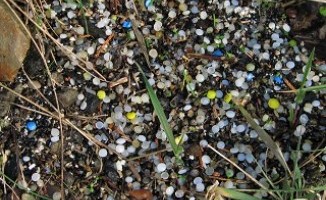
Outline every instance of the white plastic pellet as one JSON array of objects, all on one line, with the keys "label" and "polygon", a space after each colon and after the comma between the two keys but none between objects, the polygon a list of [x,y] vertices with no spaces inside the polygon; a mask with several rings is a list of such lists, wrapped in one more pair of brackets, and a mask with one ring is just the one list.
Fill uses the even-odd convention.
[{"label": "white plastic pellet", "polygon": [[312,111],[313,105],[310,103],[305,103],[303,110],[308,113],[311,113]]},{"label": "white plastic pellet", "polygon": [[309,117],[305,114],[302,114],[299,118],[299,120],[301,124],[305,124],[309,121]]},{"label": "white plastic pellet", "polygon": [[203,179],[202,178],[198,176],[199,177],[196,177],[193,181],[194,184],[196,185],[203,182]]},{"label": "white plastic pellet", "polygon": [[197,74],[196,76],[196,80],[201,83],[202,82],[206,81],[205,80],[205,79],[204,75],[200,74]]},{"label": "white plastic pellet", "polygon": [[158,55],[158,53],[156,49],[150,49],[149,52],[149,56],[155,59]]},{"label": "white plastic pellet", "polygon": [[201,192],[205,191],[205,185],[202,183],[200,183],[196,185],[196,190],[197,192]]},{"label": "white plastic pellet", "polygon": [[234,154],[238,153],[239,149],[236,147],[234,147],[230,149],[230,153]]},{"label": "white plastic pellet", "polygon": [[234,118],[235,116],[235,112],[231,110],[230,110],[226,112],[226,116],[229,118]]},{"label": "white plastic pellet", "polygon": [[174,10],[170,10],[168,14],[168,17],[173,19],[174,18],[176,17],[176,11]]},{"label": "white plastic pellet", "polygon": [[171,196],[174,192],[174,188],[171,186],[170,186],[166,188],[166,192],[165,190],[167,196]]},{"label": "white plastic pellet", "polygon": [[100,121],[98,121],[95,123],[95,127],[98,129],[102,129],[104,127],[104,123]]},{"label": "white plastic pellet", "polygon": [[211,158],[207,155],[203,155],[201,159],[202,159],[203,163],[208,164],[211,162]]},{"label": "white plastic pellet", "polygon": [[51,142],[56,143],[54,142],[58,142],[60,138],[58,137],[60,136],[54,136],[52,137],[51,138]]},{"label": "white plastic pellet", "polygon": [[77,99],[81,101],[82,100],[85,98],[84,94],[80,93],[79,95],[78,93]]},{"label": "white plastic pellet", "polygon": [[111,60],[111,56],[112,57],[110,53],[108,52],[106,53],[105,53],[103,57],[105,61],[107,61]]},{"label": "white plastic pellet", "polygon": [[219,132],[220,128],[217,124],[212,127],[212,132],[215,134]]},{"label": "white plastic pellet", "polygon": [[239,172],[236,174],[236,178],[241,180],[245,178],[245,174],[243,172]]},{"label": "white plastic pellet", "polygon": [[252,163],[254,160],[254,156],[251,154],[247,154],[246,153],[245,158],[248,163]]},{"label": "white plastic pellet", "polygon": [[295,67],[295,63],[293,61],[289,61],[286,63],[286,67],[290,69],[293,69]]},{"label": "white plastic pellet", "polygon": [[121,145],[126,143],[126,140],[123,138],[118,138],[116,141],[116,143]]},{"label": "white plastic pellet", "polygon": [[201,13],[200,11],[200,17],[203,21],[204,20],[208,17],[208,15],[206,11],[202,11]]},{"label": "white plastic pellet", "polygon": [[223,141],[219,141],[216,146],[217,146],[218,149],[224,149],[225,147],[225,143]]},{"label": "white plastic pellet", "polygon": [[134,182],[133,181],[133,178],[131,176],[127,176],[125,179],[125,182],[130,183]]},{"label": "white plastic pellet", "polygon": [[41,176],[39,173],[33,173],[31,177],[32,181],[35,181],[36,182],[40,180]]},{"label": "white plastic pellet", "polygon": [[116,148],[115,148],[118,153],[123,153],[125,150],[125,146],[123,145],[116,145]]},{"label": "white plastic pellet", "polygon": [[61,192],[57,191],[59,192],[54,192],[52,196],[53,200],[60,200],[61,198]]},{"label": "white plastic pellet", "polygon": [[199,143],[202,148],[206,148],[208,144],[208,141],[204,139],[202,139]]},{"label": "white plastic pellet", "polygon": [[235,82],[235,84],[237,87],[241,87],[243,84],[245,80],[245,78],[243,77],[238,78]]},{"label": "white plastic pellet", "polygon": [[195,33],[197,34],[195,35],[202,36],[204,33],[205,32],[201,29],[196,29]]},{"label": "white plastic pellet", "polygon": [[182,190],[180,189],[175,192],[175,197],[178,198],[182,198],[184,196],[185,192]]},{"label": "white plastic pellet", "polygon": [[25,162],[29,162],[30,161],[30,157],[29,156],[25,156],[21,159]]},{"label": "white plastic pellet", "polygon": [[150,101],[149,102],[149,97],[147,93],[143,93],[141,96],[141,99],[143,103],[149,103]]},{"label": "white plastic pellet", "polygon": [[136,152],[136,148],[133,146],[128,146],[127,151],[128,153],[132,154]]},{"label": "white plastic pellet", "polygon": [[277,25],[273,22],[270,22],[268,26],[271,30],[274,30],[276,26]]},{"label": "white plastic pellet", "polygon": [[162,27],[162,22],[158,21],[157,20],[154,24],[154,30],[156,31],[160,31]]},{"label": "white plastic pellet", "polygon": [[99,85],[100,83],[100,79],[98,77],[94,77],[92,81],[94,85]]},{"label": "white plastic pellet", "polygon": [[204,105],[208,105],[210,102],[209,98],[205,97],[202,97],[201,100],[201,104]]},{"label": "white plastic pellet", "polygon": [[147,140],[145,136],[143,135],[138,135],[137,139],[142,142],[143,142]]},{"label": "white plastic pellet", "polygon": [[166,164],[164,163],[159,163],[157,166],[157,170],[158,172],[162,172],[166,170]]},{"label": "white plastic pellet", "polygon": [[318,100],[314,100],[312,103],[313,107],[319,107],[320,105],[320,101]]},{"label": "white plastic pellet", "polygon": [[245,154],[241,153],[240,152],[237,156],[238,161],[240,161],[240,162],[245,160],[246,159]]},{"label": "white plastic pellet", "polygon": [[55,128],[52,128],[51,131],[51,135],[54,136],[59,136],[60,134],[60,133],[59,129]]},{"label": "white plastic pellet", "polygon": [[305,142],[304,144],[303,142],[302,149],[304,152],[310,152],[312,148],[312,147],[311,143],[307,142]]},{"label": "white plastic pellet", "polygon": [[258,137],[258,133],[254,130],[251,130],[249,133],[250,138],[257,138]]},{"label": "white plastic pellet", "polygon": [[240,133],[244,132],[246,130],[246,126],[242,124],[241,124],[237,126],[236,129],[237,132]]},{"label": "white plastic pellet", "polygon": [[101,150],[100,148],[98,155],[99,153],[99,156],[103,158],[104,157],[106,157],[108,153],[106,149],[102,148]]},{"label": "white plastic pellet", "polygon": [[234,186],[233,182],[230,180],[226,180],[228,181],[224,182],[224,187],[227,188],[233,188]]},{"label": "white plastic pellet", "polygon": [[285,32],[289,32],[291,28],[290,27],[288,24],[284,24],[282,27]]},{"label": "white plastic pellet", "polygon": [[296,128],[295,132],[294,130],[294,135],[300,137],[298,136],[302,136],[305,132],[306,130],[305,126],[301,125],[298,125]]},{"label": "white plastic pellet", "polygon": [[167,172],[162,172],[161,174],[161,178],[165,180],[167,180],[169,177],[169,173]]}]

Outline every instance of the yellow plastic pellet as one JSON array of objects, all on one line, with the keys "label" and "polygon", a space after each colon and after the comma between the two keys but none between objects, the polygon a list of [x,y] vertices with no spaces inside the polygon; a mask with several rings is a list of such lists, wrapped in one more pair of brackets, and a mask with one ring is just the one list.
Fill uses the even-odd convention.
[{"label": "yellow plastic pellet", "polygon": [[207,93],[207,98],[211,99],[211,100],[216,98],[216,91],[212,90],[209,90]]},{"label": "yellow plastic pellet", "polygon": [[278,109],[280,105],[279,101],[275,98],[271,98],[270,100],[269,98],[268,105],[271,109]]},{"label": "yellow plastic pellet", "polygon": [[126,115],[127,119],[132,120],[136,118],[136,113],[134,112],[128,112]]},{"label": "yellow plastic pellet", "polygon": [[103,100],[106,96],[106,95],[105,91],[101,90],[100,89],[97,93],[97,97],[101,100]]},{"label": "yellow plastic pellet", "polygon": [[232,95],[233,94],[229,93],[225,95],[224,100],[227,104],[228,103],[232,100]]},{"label": "yellow plastic pellet", "polygon": [[177,137],[176,136],[175,141],[177,145],[181,143],[182,145],[183,140],[183,136],[181,135]]}]

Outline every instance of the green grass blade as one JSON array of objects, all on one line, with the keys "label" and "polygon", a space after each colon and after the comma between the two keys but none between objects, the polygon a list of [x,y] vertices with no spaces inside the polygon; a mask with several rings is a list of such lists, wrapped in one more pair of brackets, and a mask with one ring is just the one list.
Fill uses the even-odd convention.
[{"label": "green grass blade", "polygon": [[175,141],[175,136],[174,138],[173,132],[168,122],[163,109],[159,100],[151,85],[149,83],[147,78],[140,65],[136,62],[136,64],[142,76],[148,93],[155,111],[158,116],[160,122],[165,132],[169,142],[171,145],[174,153],[177,158],[179,158],[179,155],[182,151],[182,147],[177,145]]},{"label": "green grass blade", "polygon": [[252,128],[254,128],[259,136],[270,150],[271,150],[279,161],[280,163],[289,174],[292,175],[292,174],[285,160],[280,148],[279,147],[273,140],[266,131],[259,126],[254,120],[248,112],[243,106],[237,105],[236,107],[239,109],[242,114],[246,119],[249,124],[250,124]]},{"label": "green grass blade", "polygon": [[312,91],[320,91],[326,89],[326,84],[322,84],[324,85],[313,86],[301,89],[305,92]]},{"label": "green grass blade", "polygon": [[303,89],[307,81],[307,77],[309,73],[311,70],[314,58],[315,50],[314,48],[310,55],[306,66],[304,72],[303,76],[303,80],[302,81],[299,89],[297,93],[296,99],[296,103],[299,104],[301,104],[302,103],[305,96],[306,91],[304,90]]},{"label": "green grass blade", "polygon": [[229,189],[221,187],[215,187],[214,190],[215,194],[223,196],[229,198],[239,200],[259,200],[259,198],[253,196],[245,193],[244,192],[240,192],[234,189]]}]

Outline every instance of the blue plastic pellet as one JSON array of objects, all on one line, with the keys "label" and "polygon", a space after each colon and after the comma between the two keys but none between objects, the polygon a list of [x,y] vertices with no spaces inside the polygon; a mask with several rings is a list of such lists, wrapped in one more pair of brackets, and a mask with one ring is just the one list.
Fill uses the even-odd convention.
[{"label": "blue plastic pellet", "polygon": [[274,83],[280,85],[284,83],[282,76],[278,75],[275,75],[273,78]]},{"label": "blue plastic pellet", "polygon": [[26,127],[28,131],[33,131],[37,129],[37,125],[35,121],[29,121],[26,123]]},{"label": "blue plastic pellet", "polygon": [[128,29],[130,29],[132,26],[132,24],[130,20],[126,20],[122,23],[122,27]]},{"label": "blue plastic pellet", "polygon": [[153,5],[153,0],[145,0],[145,2],[144,3],[146,8],[147,8],[152,5]]},{"label": "blue plastic pellet", "polygon": [[218,57],[222,57],[224,55],[222,51],[219,49],[215,50],[212,54],[213,56]]},{"label": "blue plastic pellet", "polygon": [[251,73],[248,73],[246,79],[248,81],[252,81],[255,76]]}]

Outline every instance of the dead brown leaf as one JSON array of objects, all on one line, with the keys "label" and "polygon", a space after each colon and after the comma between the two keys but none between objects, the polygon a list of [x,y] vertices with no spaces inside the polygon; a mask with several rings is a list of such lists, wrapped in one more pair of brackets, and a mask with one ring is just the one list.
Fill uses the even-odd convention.
[{"label": "dead brown leaf", "polygon": [[0,81],[12,81],[15,77],[22,64],[23,61],[30,46],[30,39],[25,32],[19,22],[15,15],[3,0],[0,3]]}]

